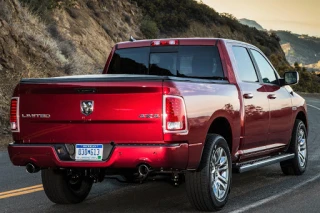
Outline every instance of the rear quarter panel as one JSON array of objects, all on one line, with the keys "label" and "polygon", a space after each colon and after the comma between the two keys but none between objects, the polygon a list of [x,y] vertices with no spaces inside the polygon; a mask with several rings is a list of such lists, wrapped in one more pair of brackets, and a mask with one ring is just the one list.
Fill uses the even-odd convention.
[{"label": "rear quarter panel", "polygon": [[232,148],[231,153],[234,159],[236,159],[235,154],[239,146],[241,129],[240,120],[240,102],[238,96],[238,91],[235,85],[229,83],[225,84],[210,82],[183,82],[176,81],[174,82],[164,82],[164,89],[170,88],[169,95],[178,95],[183,97],[185,101],[188,119],[188,126],[189,132],[187,135],[169,134],[164,134],[164,139],[170,141],[188,141],[189,145],[189,161],[188,168],[191,169],[196,168],[200,162],[203,149],[206,137],[211,124],[216,118],[223,117],[227,119],[231,125],[233,142],[232,140]]}]

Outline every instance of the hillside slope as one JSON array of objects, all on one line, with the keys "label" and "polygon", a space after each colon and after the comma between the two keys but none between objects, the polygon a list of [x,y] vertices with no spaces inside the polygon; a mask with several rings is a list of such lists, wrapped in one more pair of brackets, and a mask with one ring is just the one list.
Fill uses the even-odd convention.
[{"label": "hillside slope", "polygon": [[294,64],[296,62],[304,64],[302,65],[317,64],[320,60],[320,38],[310,37],[306,35],[300,35],[296,34],[286,31],[276,31],[277,35],[279,36],[281,40],[280,43],[283,45],[289,45],[292,47],[288,51],[286,55],[287,58],[290,64]]},{"label": "hillside slope", "polygon": [[239,19],[239,22],[242,24],[246,25],[250,27],[253,27],[259,30],[264,30],[264,29],[261,25],[256,22],[256,21],[243,18],[244,19]]},{"label": "hillside slope", "polygon": [[[311,71],[320,71],[320,38],[313,37],[306,35],[302,35],[296,34],[286,31],[278,30],[280,31],[274,31],[280,39],[280,43],[284,52],[285,52],[286,58],[291,65],[292,65],[296,62],[300,63]],[[240,19],[239,22],[250,27],[254,27],[259,30],[264,30],[262,26],[253,20],[245,19]]]},{"label": "hillside slope", "polygon": [[[45,10],[42,8],[49,8],[50,1],[46,0],[31,1],[5,0],[0,0],[0,71],[1,75],[0,80],[0,135],[9,133],[8,117],[9,104],[13,89],[21,78],[40,77],[48,77],[64,75],[93,73],[103,68],[107,57],[112,46],[117,42],[127,40],[131,34],[136,37],[142,36],[139,26],[139,21],[141,18],[141,14],[137,6],[126,0],[84,1],[77,1],[71,6],[64,6],[60,9]],[[36,13],[36,6],[42,9],[43,13]],[[19,3],[24,1],[24,5]],[[35,2],[36,4],[30,5]]]},{"label": "hillside slope", "polygon": [[6,135],[10,132],[8,119],[9,111],[9,104],[13,89],[21,78],[38,77],[47,77],[63,75],[95,73],[102,69],[111,48],[116,42],[128,40],[130,35],[137,38],[184,37],[220,37],[239,40],[251,43],[260,48],[271,60],[274,65],[281,73],[290,68],[279,43],[278,37],[274,34],[269,34],[241,24],[231,15],[218,13],[206,5],[198,3],[193,0],[160,0],[154,1],[132,0],[19,0],[0,0],[0,71],[1,75],[0,82],[0,143],[2,138],[1,134]]}]

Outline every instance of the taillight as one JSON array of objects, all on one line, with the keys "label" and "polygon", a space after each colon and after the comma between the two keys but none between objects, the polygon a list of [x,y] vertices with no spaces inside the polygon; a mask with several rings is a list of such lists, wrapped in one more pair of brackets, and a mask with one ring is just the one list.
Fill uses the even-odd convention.
[{"label": "taillight", "polygon": [[151,46],[164,46],[175,45],[179,45],[179,41],[177,40],[155,40],[157,41],[152,41],[151,44]]},{"label": "taillight", "polygon": [[164,110],[163,108],[164,116],[164,132],[188,133],[187,124],[187,118],[185,105],[184,100],[183,98],[176,96],[164,96]]},{"label": "taillight", "polygon": [[12,98],[11,101],[10,118],[10,123],[12,132],[18,132],[19,130],[19,98]]}]

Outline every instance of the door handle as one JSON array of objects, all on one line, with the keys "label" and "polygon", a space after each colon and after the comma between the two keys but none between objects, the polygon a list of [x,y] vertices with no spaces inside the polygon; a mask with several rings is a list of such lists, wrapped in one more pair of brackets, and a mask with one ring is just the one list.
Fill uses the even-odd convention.
[{"label": "door handle", "polygon": [[242,96],[246,99],[252,99],[253,98],[253,94],[251,93],[247,93]]},{"label": "door handle", "polygon": [[269,94],[268,97],[268,99],[276,99],[278,97],[274,94]]}]

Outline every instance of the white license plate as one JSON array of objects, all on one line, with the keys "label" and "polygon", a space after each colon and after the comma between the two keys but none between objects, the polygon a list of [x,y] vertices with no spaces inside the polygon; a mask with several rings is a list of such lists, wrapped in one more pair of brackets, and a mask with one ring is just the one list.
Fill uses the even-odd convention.
[{"label": "white license plate", "polygon": [[76,144],[76,151],[75,160],[80,161],[102,161],[103,151],[103,145],[101,144]]}]

